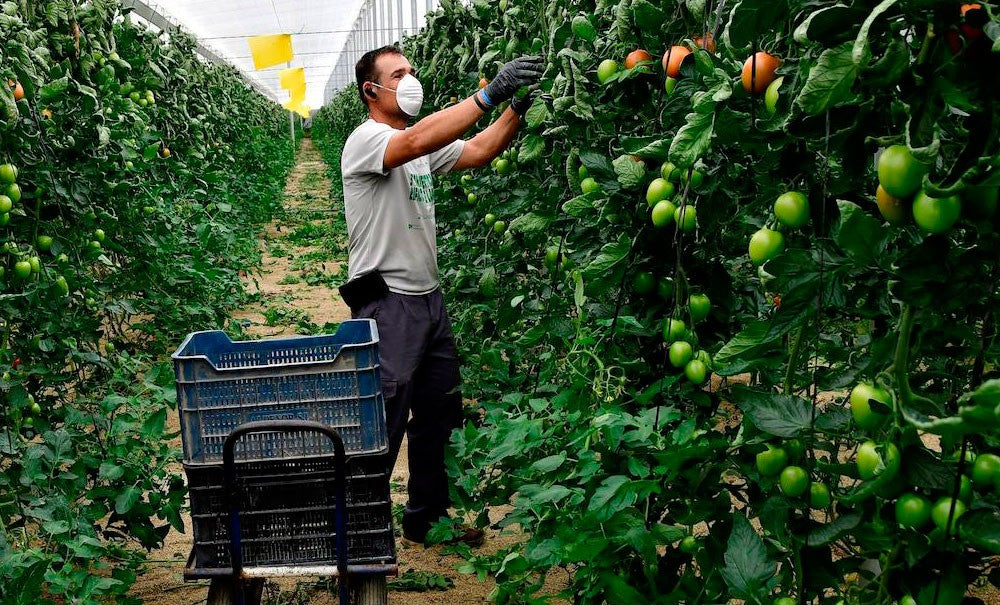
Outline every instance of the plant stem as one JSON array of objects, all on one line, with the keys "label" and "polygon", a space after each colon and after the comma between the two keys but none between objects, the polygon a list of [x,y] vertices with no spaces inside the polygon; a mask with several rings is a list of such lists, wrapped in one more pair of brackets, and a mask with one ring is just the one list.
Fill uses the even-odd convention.
[{"label": "plant stem", "polygon": [[789,358],[783,385],[783,392],[786,394],[791,394],[792,383],[792,377],[797,359],[799,355],[805,330],[804,324],[798,329],[791,346]]},{"label": "plant stem", "polygon": [[901,407],[909,404],[912,397],[912,392],[909,385],[908,366],[911,340],[915,317],[914,311],[908,304],[904,304],[899,324],[897,345],[894,356],[892,369],[899,395],[894,410],[898,420],[901,411]]}]

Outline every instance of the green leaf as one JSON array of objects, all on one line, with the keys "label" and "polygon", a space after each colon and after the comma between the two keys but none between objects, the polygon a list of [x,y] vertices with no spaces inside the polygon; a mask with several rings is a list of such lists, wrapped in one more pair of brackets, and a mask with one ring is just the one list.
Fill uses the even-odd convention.
[{"label": "green leaf", "polygon": [[835,542],[855,529],[860,525],[863,519],[861,515],[855,514],[850,514],[839,517],[833,521],[822,525],[818,528],[813,529],[808,533],[807,544],[811,547],[817,547],[826,545]]},{"label": "green leaf", "polygon": [[658,34],[667,18],[663,11],[646,0],[636,0],[632,5],[633,19],[637,27],[646,32]]},{"label": "green leaf", "polygon": [[697,19],[703,19],[705,12],[707,0],[686,0],[686,5],[689,12]]},{"label": "green leaf", "polygon": [[949,490],[953,487],[955,475],[954,465],[949,465],[923,448],[908,448],[902,458],[902,472],[909,485],[935,490]]},{"label": "green leaf", "polygon": [[534,129],[539,127],[548,121],[551,117],[551,113],[545,102],[540,98],[536,98],[531,106],[525,114],[525,118],[526,126],[530,129]]},{"label": "green leaf", "polygon": [[743,0],[734,6],[722,37],[729,47],[735,50],[747,47],[755,40],[766,34],[770,33],[774,24],[788,15],[789,11],[786,0]]},{"label": "green leaf", "polygon": [[99,478],[110,482],[118,481],[124,474],[124,468],[111,462],[102,462],[99,468]]},{"label": "green leaf", "polygon": [[811,12],[807,18],[794,30],[793,38],[800,44],[815,43],[827,43],[848,34],[854,30],[855,24],[861,20],[866,13],[862,10],[841,4],[823,8]]},{"label": "green leaf", "polygon": [[728,541],[724,557],[725,566],[719,571],[734,596],[756,602],[763,602],[771,582],[778,570],[777,562],[769,559],[764,543],[754,530],[747,518],[737,512],[734,516],[733,529]]},{"label": "green leaf", "polygon": [[545,142],[544,138],[536,134],[528,134],[521,143],[518,155],[518,162],[529,163],[541,156],[545,149]]},{"label": "green leaf", "polygon": [[873,8],[859,30],[852,48],[852,61],[857,65],[861,65],[868,52],[867,48],[869,33],[874,22],[879,16],[893,6],[899,0],[884,0],[874,8]]},{"label": "green leaf", "polygon": [[600,576],[602,584],[604,584],[604,594],[606,602],[612,605],[633,605],[648,602],[648,599],[641,593],[630,585],[623,579],[610,571],[603,571]]},{"label": "green leaf", "polygon": [[806,81],[796,101],[805,113],[812,115],[818,115],[849,97],[851,88],[859,73],[859,68],[851,54],[851,43],[847,42],[837,47],[824,50],[817,63],[810,71]]},{"label": "green leaf", "polygon": [[640,185],[645,176],[645,168],[642,162],[637,161],[628,155],[621,155],[613,161],[614,169],[617,175],[618,181],[624,189],[635,189]]},{"label": "green leaf", "polygon": [[872,265],[884,250],[883,242],[887,234],[885,229],[881,223],[865,212],[857,204],[839,199],[837,203],[840,210],[840,219],[834,230],[834,237],[835,241],[855,263],[861,266]]},{"label": "green leaf", "polygon": [[552,221],[552,218],[543,216],[537,213],[532,212],[518,217],[510,222],[509,229],[516,232],[531,233],[539,232],[547,230]]},{"label": "green leaf", "polygon": [[115,498],[115,511],[120,515],[124,515],[134,508],[134,506],[141,500],[142,492],[137,486],[129,486]]},{"label": "green leaf", "polygon": [[145,437],[152,438],[157,438],[163,435],[167,412],[166,408],[161,408],[149,416],[144,422],[142,432]]},{"label": "green leaf", "polygon": [[995,555],[1000,555],[1000,511],[993,509],[977,509],[970,512],[959,519],[959,534],[963,540]]},{"label": "green leaf", "polygon": [[763,320],[749,322],[743,330],[731,338],[713,357],[713,361],[716,365],[715,372],[725,372],[725,367],[738,361],[758,357],[764,349],[769,348],[775,339],[770,333],[770,322]]},{"label": "green leaf", "polygon": [[145,147],[143,151],[143,155],[144,159],[148,160],[152,160],[157,156],[159,149],[159,143],[151,143]]},{"label": "green leaf", "polygon": [[696,112],[687,114],[685,125],[678,130],[670,146],[669,155],[674,164],[681,168],[686,168],[690,167],[707,152],[710,146],[714,125],[714,112],[703,113]]},{"label": "green leaf", "polygon": [[595,178],[609,178],[616,174],[612,164],[604,154],[591,151],[584,151],[579,154],[579,158],[581,162],[587,169],[591,176]]},{"label": "green leaf", "polygon": [[567,457],[565,453],[560,453],[543,458],[534,462],[528,469],[531,470],[542,473],[548,473],[560,467],[565,461]]},{"label": "green leaf", "polygon": [[628,258],[633,241],[623,233],[616,242],[607,244],[602,247],[600,252],[594,260],[586,267],[585,272],[587,275],[602,276],[607,274],[617,266]]},{"label": "green leaf", "polygon": [[812,422],[813,404],[799,397],[778,393],[757,391],[742,385],[733,386],[731,397],[733,401],[753,422],[761,431],[781,437],[791,438],[808,431]]},{"label": "green leaf", "polygon": [[43,102],[49,102],[61,96],[69,87],[69,77],[63,77],[46,84],[40,88],[39,93],[40,100]]},{"label": "green leaf", "polygon": [[632,482],[628,477],[621,475],[613,475],[604,479],[601,484],[595,491],[588,505],[588,513],[596,514],[598,517],[606,519],[618,511],[633,505],[637,499],[635,491],[628,488]]},{"label": "green leaf", "polygon": [[672,142],[672,138],[664,138],[657,136],[644,136],[642,137],[626,137],[622,139],[621,144],[626,153],[637,156],[644,159],[654,160],[662,162],[668,158],[669,148]]},{"label": "green leaf", "polygon": [[593,192],[578,196],[569,200],[563,204],[562,209],[566,214],[578,218],[588,216],[594,213],[596,207],[595,203],[600,197],[599,193]]}]

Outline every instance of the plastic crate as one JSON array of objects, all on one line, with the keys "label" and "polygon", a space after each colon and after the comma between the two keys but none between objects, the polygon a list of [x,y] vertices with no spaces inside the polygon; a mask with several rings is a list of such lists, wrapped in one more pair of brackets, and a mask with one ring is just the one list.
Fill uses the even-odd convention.
[{"label": "plastic crate", "polygon": [[[378,356],[378,332],[373,319],[344,321],[335,334],[234,342],[222,331],[211,331],[190,333],[173,355],[185,462],[221,462],[224,441],[232,430],[245,422],[286,419],[314,420],[335,428],[341,436],[348,454],[379,452],[387,447],[384,405],[381,389]],[[253,435],[241,440],[235,452],[235,460],[265,460],[279,457],[304,456],[333,453],[331,442],[317,433],[277,432]]]},{"label": "plastic crate", "polygon": [[[236,463],[240,498],[240,531],[244,566],[288,566],[314,564],[334,564],[336,560],[335,506],[333,456]],[[348,560],[350,565],[379,564],[396,564],[387,461],[384,455],[351,457],[348,461],[347,500]],[[196,564],[200,568],[229,568],[231,560],[227,527],[229,510],[224,497],[222,465],[184,465],[188,480]]]}]

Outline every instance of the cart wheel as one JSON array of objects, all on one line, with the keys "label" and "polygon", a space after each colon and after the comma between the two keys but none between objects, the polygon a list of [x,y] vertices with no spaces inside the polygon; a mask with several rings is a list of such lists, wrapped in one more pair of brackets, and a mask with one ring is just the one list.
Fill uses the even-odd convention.
[{"label": "cart wheel", "polygon": [[388,599],[388,590],[386,577],[381,575],[360,575],[351,577],[350,588],[350,601],[351,605],[387,605]]},{"label": "cart wheel", "polygon": [[245,582],[235,581],[231,578],[216,578],[211,581],[208,594],[207,605],[237,605],[239,601],[237,591],[243,590],[243,605],[260,605],[263,591],[264,579],[256,578]]}]

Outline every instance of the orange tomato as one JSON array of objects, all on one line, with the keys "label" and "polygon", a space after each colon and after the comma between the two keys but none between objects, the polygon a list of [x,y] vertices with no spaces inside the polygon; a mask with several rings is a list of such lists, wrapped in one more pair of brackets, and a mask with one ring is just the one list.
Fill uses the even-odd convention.
[{"label": "orange tomato", "polygon": [[671,47],[663,56],[662,61],[663,71],[670,77],[676,78],[680,76],[680,71],[681,65],[685,57],[692,53],[687,47],[676,45]]},{"label": "orange tomato", "polygon": [[485,88],[488,84],[488,80],[486,78],[482,78],[479,80],[478,87],[481,89]]},{"label": "orange tomato", "polygon": [[699,36],[694,38],[694,41],[697,46],[706,50],[711,53],[714,53],[716,50],[716,45],[713,34],[709,33],[704,39]]},{"label": "orange tomato", "polygon": [[638,49],[629,54],[626,58],[625,63],[625,67],[628,69],[632,69],[639,63],[645,61],[651,61],[652,57],[646,50]]},{"label": "orange tomato", "polygon": [[9,85],[14,88],[14,97],[16,101],[20,101],[24,98],[25,94],[22,84],[19,82],[15,82],[8,80]]},{"label": "orange tomato", "polygon": [[741,79],[744,88],[753,95],[763,93],[771,82],[775,80],[777,70],[781,64],[781,59],[763,51],[759,51],[752,56],[747,58],[742,69]]}]

